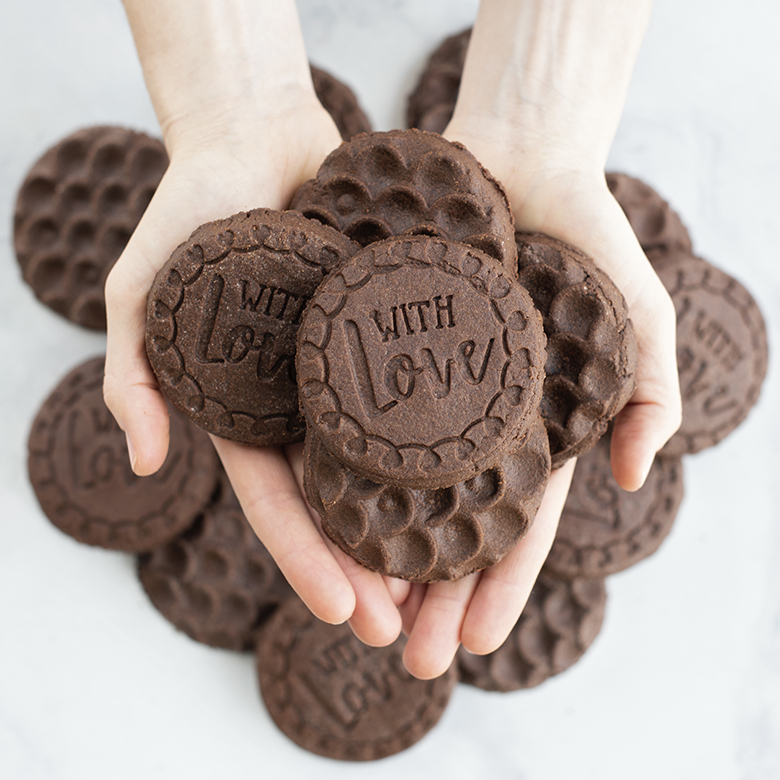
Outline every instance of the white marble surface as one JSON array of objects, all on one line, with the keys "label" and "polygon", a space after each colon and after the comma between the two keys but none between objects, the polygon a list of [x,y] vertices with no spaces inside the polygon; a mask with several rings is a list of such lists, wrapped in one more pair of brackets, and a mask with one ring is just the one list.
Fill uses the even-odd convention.
[{"label": "white marble surface", "polygon": [[[120,3],[97,0],[3,0],[0,49],[0,338],[5,358],[0,393],[0,775],[11,780],[58,780],[263,777],[377,778],[486,777],[538,780],[577,778],[608,780],[768,780],[780,777],[780,590],[778,370],[773,360],[760,402],[744,425],[721,446],[686,461],[687,495],[673,533],[655,557],[608,581],[608,611],[603,631],[581,663],[533,691],[497,696],[459,686],[439,726],[417,746],[398,756],[364,767],[333,762],[302,752],[276,730],[258,698],[251,657],[201,647],[175,631],[152,609],[135,578],[131,557],[80,546],[53,529],[39,510],[26,476],[26,437],[37,407],[66,370],[104,349],[104,338],[70,325],[40,305],[21,281],[12,249],[11,222],[14,194],[28,166],[48,145],[80,126],[103,122],[157,130]],[[611,157],[611,167],[644,177],[672,202],[689,226],[697,251],[744,282],[766,313],[772,347],[780,343],[780,103],[780,6],[771,0],[658,0]],[[442,36],[470,24],[477,0],[300,0],[311,59],[353,84],[378,130],[402,124],[405,100],[427,55]]]}]

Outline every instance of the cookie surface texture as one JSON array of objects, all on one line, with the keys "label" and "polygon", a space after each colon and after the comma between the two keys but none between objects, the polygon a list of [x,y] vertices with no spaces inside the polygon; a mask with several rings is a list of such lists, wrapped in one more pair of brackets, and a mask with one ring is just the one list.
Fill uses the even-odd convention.
[{"label": "cookie surface texture", "polygon": [[364,566],[387,575],[413,581],[426,582],[455,579],[495,564],[508,553],[525,534],[533,521],[549,477],[550,463],[546,431],[540,416],[519,444],[499,460],[497,464],[471,479],[447,488],[416,490],[361,479],[331,456],[314,435],[307,435],[304,459],[305,488],[310,502],[320,513],[323,530],[334,543]]},{"label": "cookie surface texture", "polygon": [[14,246],[24,279],[43,303],[73,322],[92,329],[106,330],[104,287],[108,275],[141,218],[168,165],[168,159],[162,142],[145,134],[120,127],[100,126],[79,130],[51,147],[31,168],[19,191],[14,218]]},{"label": "cookie surface texture", "polygon": [[546,574],[543,570],[536,582],[522,614],[503,645],[491,654],[479,656],[468,653],[461,648],[458,652],[457,660],[461,681],[488,691],[507,692],[533,687],[566,670],[582,657],[597,636],[602,626],[607,595],[603,580],[596,579],[568,582],[560,581]]},{"label": "cookie surface texture", "polygon": [[172,624],[195,640],[213,646],[238,651],[251,649],[257,631],[279,605],[294,594],[270,554],[248,524],[226,475],[223,470],[217,493],[192,526],[172,541],[138,557],[138,575],[143,587],[153,604]]},{"label": "cookie surface texture", "polygon": [[610,463],[610,436],[605,436],[594,449],[579,458],[553,544],[545,564],[546,568],[557,576],[568,579],[599,578],[624,570],[654,553],[671,531],[684,494],[683,467],[679,457],[661,457],[655,459],[643,487],[635,492],[623,491],[613,479]]},{"label": "cookie surface texture", "polygon": [[295,213],[259,209],[200,226],[174,253],[158,274],[148,296],[146,343],[149,360],[166,397],[201,427],[222,438],[255,445],[275,445],[301,440],[305,426],[299,412],[294,364],[296,334],[305,305],[327,271],[358,248],[346,236]]},{"label": "cookie surface texture", "polygon": [[666,455],[680,455],[694,453],[718,443],[742,422],[758,399],[768,364],[768,348],[766,326],[756,301],[740,282],[705,260],[683,252],[658,253],[648,255],[674,303],[677,316],[677,357],[683,412],[682,425],[660,452]]},{"label": "cookie surface texture", "polygon": [[629,399],[634,390],[637,353],[636,341],[624,297],[607,275],[597,267],[592,259],[565,243],[541,234],[518,233],[518,279],[530,293],[537,308],[542,314],[547,341],[546,375],[541,410],[548,429],[553,467],[558,467],[567,459],[588,450],[606,430],[609,420],[616,415]]},{"label": "cookie surface texture", "polygon": [[291,599],[280,608],[263,631],[256,650],[257,669],[262,696],[272,718],[282,732],[304,749],[334,759],[360,761],[376,760],[402,751],[418,741],[434,727],[447,705],[456,680],[454,665],[442,676],[432,680],[418,680],[407,672],[402,662],[403,639],[383,648],[367,647],[356,638],[347,624],[335,626],[317,620],[298,599]]},{"label": "cookie surface texture", "polygon": [[104,360],[101,356],[82,364],[64,378],[42,406],[33,424],[29,439],[28,471],[30,479],[42,509],[55,526],[80,542],[112,549],[134,552],[145,551],[164,543],[189,527],[210,499],[218,479],[218,462],[215,450],[208,437],[176,412],[170,417],[170,445],[166,461],[156,474],[140,478],[131,471],[125,436],[102,400]]},{"label": "cookie surface texture", "polygon": [[343,139],[349,140],[356,135],[372,131],[370,122],[360,105],[353,91],[345,84],[328,72],[315,66],[311,66],[312,80],[317,97],[333,119]]},{"label": "cookie surface texture", "polygon": [[513,221],[506,195],[502,187],[462,145],[448,141],[437,134],[414,130],[395,130],[361,135],[337,148],[324,161],[315,178],[304,183],[294,195],[291,207],[338,229],[362,245],[394,236],[419,234],[437,236],[475,246],[512,269],[516,255]]},{"label": "cookie surface texture", "polygon": [[475,476],[492,464],[523,432],[536,413],[541,395],[545,341],[540,317],[528,295],[495,260],[466,245],[426,237],[387,240],[365,248],[329,275],[315,293],[300,328],[297,364],[301,401],[308,423],[335,457],[361,477],[416,488],[445,487]]}]

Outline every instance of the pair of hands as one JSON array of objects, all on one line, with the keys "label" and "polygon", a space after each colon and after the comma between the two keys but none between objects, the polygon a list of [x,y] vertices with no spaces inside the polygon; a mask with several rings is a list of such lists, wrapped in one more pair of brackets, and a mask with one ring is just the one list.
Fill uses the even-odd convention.
[{"label": "pair of hands", "polygon": [[[459,645],[480,655],[500,646],[517,620],[553,540],[575,463],[571,462],[553,473],[536,519],[528,535],[498,565],[450,583],[410,584],[366,570],[335,547],[321,532],[318,515],[306,502],[302,489],[302,447],[253,448],[214,438],[214,442],[250,524],[277,562],[285,577],[316,616],[331,624],[349,620],[354,633],[368,645],[389,645],[402,630],[409,636],[403,660],[411,673],[420,678],[436,677],[447,669]],[[109,322],[104,399],[127,435],[133,470],[140,475],[153,474],[163,463],[168,447],[168,412],[144,351],[146,296],[155,276],[176,246],[201,224],[256,207],[286,208],[296,187],[314,175],[323,159],[341,140],[333,122],[312,93],[297,95],[269,115],[250,117],[245,110],[222,112],[196,131],[175,122],[162,122],[171,163],[148,209],[109,278],[105,289]],[[674,343],[675,318],[671,302],[647,262],[619,206],[610,195],[599,167],[585,164],[560,147],[539,148],[533,155],[518,154],[511,138],[485,137],[477,117],[459,110],[444,135],[463,142],[507,189],[518,229],[544,232],[585,250],[612,277],[628,301],[639,344],[638,390],[617,420],[613,436],[613,471],[621,486],[634,490],[642,483],[656,451],[680,423]]]}]

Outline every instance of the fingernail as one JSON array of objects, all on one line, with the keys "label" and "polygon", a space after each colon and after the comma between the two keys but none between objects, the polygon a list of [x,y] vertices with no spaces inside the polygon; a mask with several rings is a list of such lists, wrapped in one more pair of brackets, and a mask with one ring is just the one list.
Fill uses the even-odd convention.
[{"label": "fingernail", "polygon": [[129,434],[126,433],[126,439],[129,458],[132,470],[135,472],[136,460],[136,453],[135,448]]}]

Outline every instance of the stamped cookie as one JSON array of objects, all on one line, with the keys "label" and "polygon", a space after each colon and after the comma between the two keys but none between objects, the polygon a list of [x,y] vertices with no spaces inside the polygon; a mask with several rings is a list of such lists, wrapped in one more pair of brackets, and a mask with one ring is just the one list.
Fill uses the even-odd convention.
[{"label": "stamped cookie", "polygon": [[238,651],[251,649],[257,631],[284,600],[294,595],[270,554],[248,524],[226,474],[222,472],[217,494],[191,527],[171,541],[138,557],[138,574],[143,587],[153,604],[172,624],[195,640],[213,646]]},{"label": "stamped cookie", "polygon": [[310,502],[320,514],[324,531],[333,542],[361,564],[380,573],[413,581],[426,582],[455,579],[495,564],[508,553],[525,534],[533,521],[551,472],[546,430],[539,416],[523,439],[494,466],[471,479],[446,488],[426,490],[415,490],[359,478],[330,455],[314,435],[307,435],[304,459],[304,485]]},{"label": "stamped cookie", "polygon": [[592,450],[579,458],[553,544],[545,565],[555,576],[568,579],[599,578],[624,570],[655,552],[671,530],[684,494],[682,461],[676,457],[659,457],[655,459],[643,487],[634,493],[621,489],[613,478],[610,463],[610,437],[605,435]]},{"label": "stamped cookie", "polygon": [[471,34],[471,28],[457,34],[447,37],[431,55],[407,104],[407,125],[427,131],[440,133],[444,131],[454,111]]},{"label": "stamped cookie", "polygon": [[641,180],[622,173],[606,173],[607,186],[623,210],[642,247],[645,252],[655,249],[671,250],[681,249],[687,252],[692,252],[691,241],[687,230],[679,216],[657,192]]},{"label": "stamped cookie", "polygon": [[473,655],[461,648],[456,656],[461,681],[488,691],[508,692],[535,686],[566,670],[582,657],[601,629],[606,601],[606,591],[603,580],[595,579],[564,582],[547,575],[543,570],[536,582],[522,614],[503,645],[492,653],[482,656]]},{"label": "stamped cookie", "polygon": [[673,301],[677,316],[677,358],[683,409],[682,425],[661,451],[666,455],[680,455],[697,452],[719,442],[742,422],[758,399],[767,368],[768,352],[766,328],[760,309],[751,295],[737,280],[706,261],[678,250],[670,253],[652,252],[647,254]]},{"label": "stamped cookie", "polygon": [[361,135],[340,146],[325,159],[315,178],[304,183],[293,197],[292,208],[338,229],[363,246],[392,236],[409,235],[431,235],[471,245],[500,261],[508,268],[513,268],[516,254],[513,221],[507,198],[502,187],[462,145],[450,142],[438,135],[417,130],[395,130]]},{"label": "stamped cookie", "polygon": [[171,414],[169,451],[164,464],[155,475],[137,477],[130,468],[126,438],[103,401],[104,357],[98,357],[80,365],[62,380],[37,413],[29,438],[29,477],[43,511],[60,530],[82,543],[131,552],[146,551],[166,542],[188,528],[210,500],[218,480],[218,458],[209,438],[177,413]]},{"label": "stamped cookie", "polygon": [[104,289],[107,276],[140,220],[168,165],[168,158],[161,141],[121,127],[101,126],[79,130],[53,146],[33,165],[19,191],[14,216],[14,245],[24,279],[43,303],[75,323],[97,330],[106,329]]},{"label": "stamped cookie", "polygon": [[541,409],[548,430],[553,468],[570,458],[588,450],[606,430],[608,422],[620,411],[634,391],[637,356],[636,341],[624,297],[607,275],[596,266],[592,259],[567,244],[541,234],[517,233],[519,281],[529,292],[542,316],[547,340],[546,374]]},{"label": "stamped cookie", "polygon": [[279,445],[302,439],[305,427],[298,406],[294,360],[296,335],[304,308],[324,274],[359,248],[344,236],[297,213],[259,209],[202,225],[174,253],[158,274],[148,296],[146,345],[150,363],[167,398],[201,427],[219,437],[253,445]]},{"label": "stamped cookie", "polygon": [[402,662],[403,640],[399,639],[388,647],[375,648],[365,645],[357,639],[347,624],[331,625],[321,622],[296,598],[285,602],[271,619],[262,633],[256,649],[257,669],[262,697],[272,718],[282,732],[304,749],[329,758],[358,761],[376,760],[403,751],[421,739],[435,726],[447,705],[457,677],[454,665],[442,676],[431,680],[417,680],[407,672]]},{"label": "stamped cookie", "polygon": [[317,97],[333,119],[343,139],[349,140],[356,135],[371,131],[371,126],[369,120],[360,106],[354,92],[345,84],[328,72],[317,67],[311,66],[312,80]]},{"label": "stamped cookie", "polygon": [[360,477],[415,488],[444,487],[474,477],[489,467],[520,437],[536,414],[542,391],[545,339],[541,319],[528,294],[498,262],[467,245],[426,237],[407,237],[370,244],[328,276],[313,296],[299,331],[297,365],[301,402],[307,421],[331,453]]}]

